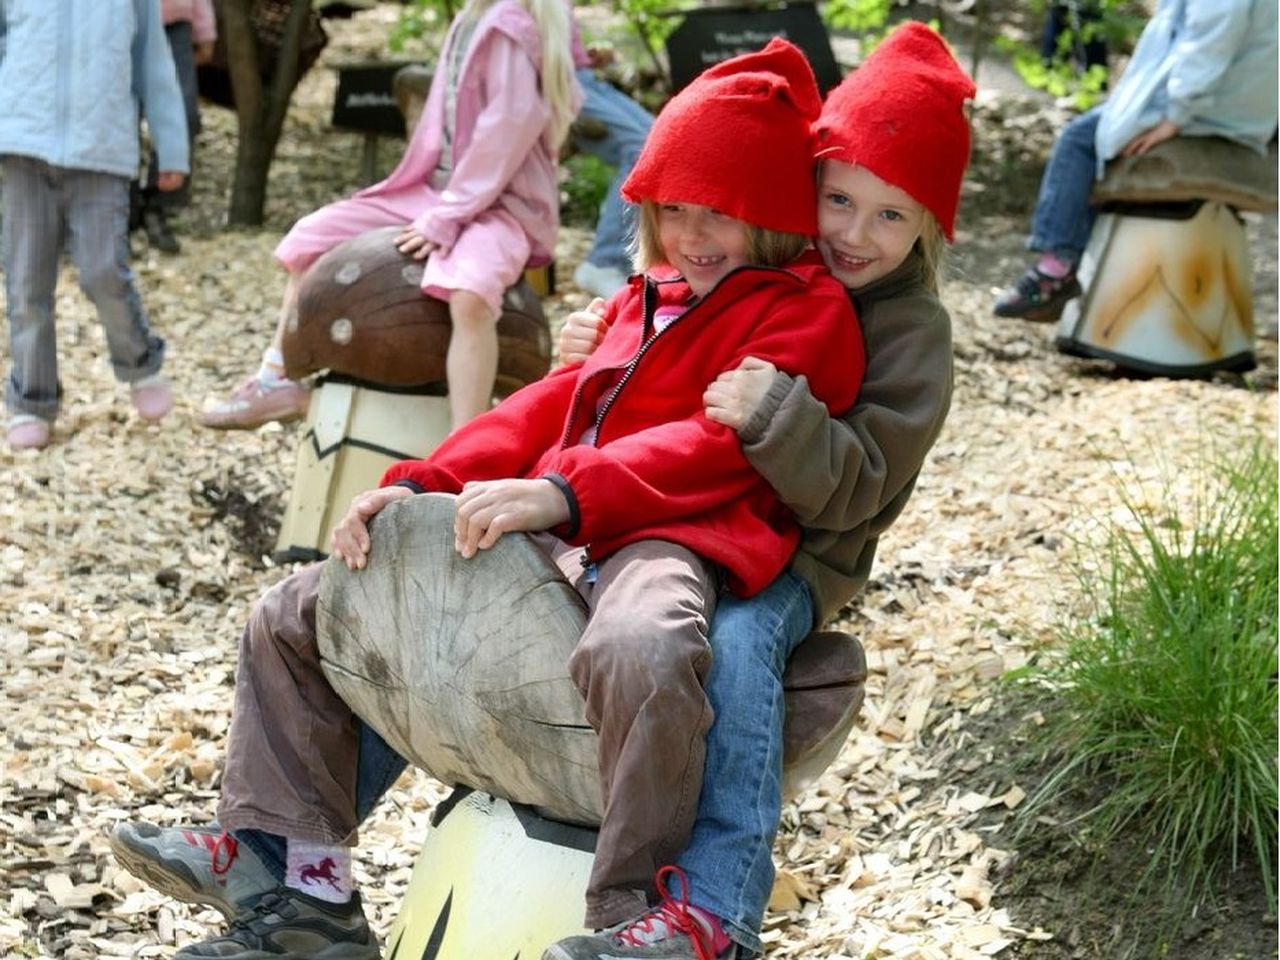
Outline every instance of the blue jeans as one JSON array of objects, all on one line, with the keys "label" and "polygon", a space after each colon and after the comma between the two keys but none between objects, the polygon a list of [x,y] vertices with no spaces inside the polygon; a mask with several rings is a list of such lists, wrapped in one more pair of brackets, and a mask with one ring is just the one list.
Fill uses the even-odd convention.
[{"label": "blue jeans", "polygon": [[729,935],[740,945],[757,954],[762,948],[759,933],[774,878],[772,849],[780,818],[784,704],[782,679],[788,657],[812,629],[813,611],[809,588],[802,579],[787,570],[762,592],[745,601],[722,593],[711,627],[712,664],[705,687],[716,716],[707,738],[705,771],[695,825],[688,845],[677,862],[688,878],[692,903],[721,918]]},{"label": "blue jeans", "polygon": [[1049,252],[1078,264],[1089,238],[1097,214],[1088,201],[1097,170],[1095,136],[1102,108],[1096,107],[1070,121],[1063,129],[1054,145],[1042,179],[1032,224],[1032,232],[1027,245],[1031,250]]},{"label": "blue jeans", "polygon": [[597,266],[617,269],[628,275],[631,271],[629,244],[633,229],[634,207],[621,199],[620,188],[636,161],[653,121],[650,114],[610,83],[597,77],[593,69],[583,68],[575,72],[585,96],[580,116],[601,122],[607,131],[603,138],[574,137],[574,146],[580,151],[597,157],[604,162],[617,167],[617,173],[610,185],[600,210],[594,244],[585,259]]}]

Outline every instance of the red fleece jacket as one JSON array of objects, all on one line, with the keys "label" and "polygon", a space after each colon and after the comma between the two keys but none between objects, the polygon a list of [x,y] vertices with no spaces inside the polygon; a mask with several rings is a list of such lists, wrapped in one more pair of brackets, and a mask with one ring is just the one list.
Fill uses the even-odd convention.
[{"label": "red fleece jacket", "polygon": [[[744,597],[759,591],[781,572],[798,543],[798,523],[744,456],[736,432],[705,417],[702,396],[707,384],[749,355],[768,360],[792,376],[806,376],[812,392],[838,416],[854,404],[864,371],[864,344],[845,288],[827,273],[817,254],[806,254],[784,268],[740,267],[660,334],[653,334],[652,317],[656,305],[687,302],[691,292],[684,281],[637,277],[607,304],[608,332],[597,351],[584,363],[563,367],[510,396],[496,408],[459,429],[425,459],[399,462],[386,471],[382,485],[408,481],[430,491],[457,493],[468,480],[552,476],[566,493],[575,520],[555,532],[568,542],[588,546],[595,559],[642,539],[662,539],[680,544],[727,569],[730,589]],[[595,446],[578,444],[607,390],[611,393],[600,414]]]}]

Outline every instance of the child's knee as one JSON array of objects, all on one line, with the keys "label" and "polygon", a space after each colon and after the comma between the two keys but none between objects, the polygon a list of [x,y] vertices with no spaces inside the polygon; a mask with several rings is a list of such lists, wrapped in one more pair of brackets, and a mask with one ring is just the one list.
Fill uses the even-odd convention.
[{"label": "child's knee", "polygon": [[95,303],[104,298],[119,298],[125,295],[128,283],[128,275],[125,267],[113,261],[105,260],[79,266],[79,285],[87,297]]},{"label": "child's knee", "polygon": [[677,690],[683,687],[700,687],[712,660],[710,647],[702,637],[645,624],[641,618],[601,616],[599,610],[569,659],[569,674],[585,699],[597,696],[642,700],[656,692]]},{"label": "child's knee", "polygon": [[464,290],[457,290],[450,295],[450,317],[456,329],[461,329],[482,332],[494,329],[499,315],[498,310],[479,294]]},{"label": "child's knee", "polygon": [[261,596],[252,609],[244,635],[242,659],[276,658],[280,653],[279,648],[283,646],[294,653],[318,660],[315,621],[315,609],[319,579],[319,566],[305,568],[277,583]]}]

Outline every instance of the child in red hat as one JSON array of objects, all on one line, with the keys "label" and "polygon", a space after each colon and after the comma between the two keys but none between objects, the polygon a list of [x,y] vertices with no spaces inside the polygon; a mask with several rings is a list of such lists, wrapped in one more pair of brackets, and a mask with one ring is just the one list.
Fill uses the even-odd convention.
[{"label": "child in red hat", "polygon": [[[748,461],[734,431],[706,416],[702,386],[750,356],[760,357],[808,384],[824,408],[839,414],[853,405],[861,378],[861,337],[847,294],[807,244],[816,224],[809,128],[821,107],[812,71],[796,46],[777,40],[763,51],[722,63],[688,86],[660,115],[623,191],[642,206],[638,243],[644,272],[606,305],[610,332],[589,362],[559,369],[458,429],[427,458],[394,464],[379,489],[359,495],[333,535],[333,555],[355,570],[366,566],[372,518],[392,501],[426,491],[457,494],[455,537],[460,555],[470,558],[512,531],[544,531],[537,540],[589,604],[588,624],[568,666],[598,734],[604,816],[587,896],[587,924],[600,927],[629,919],[645,908],[657,868],[675,857],[692,827],[704,763],[704,736],[713,716],[702,684],[711,658],[706,636],[720,585],[746,598],[775,580],[801,539],[797,520]],[[319,566],[286,577],[260,601],[243,636],[218,819],[235,843],[220,842],[200,828],[118,827],[112,845],[129,867],[177,897],[215,905],[234,921],[227,935],[179,951],[185,959],[257,955],[282,948],[317,956],[316,938],[328,938],[327,955],[360,958],[377,954],[350,879],[348,846],[370,798],[358,796],[358,719],[330,686],[319,664],[315,620]],[[330,888],[308,889],[294,874],[327,860],[340,867]],[[822,362],[831,351],[849,360],[838,366]]]},{"label": "child in red hat", "polygon": [[[683,895],[617,929],[564,941],[547,950],[544,960],[598,960],[603,957],[715,960],[761,952],[760,929],[774,874],[771,852],[781,811],[782,675],[788,657],[809,632],[833,617],[862,589],[869,575],[879,537],[902,512],[950,405],[952,370],[949,316],[937,297],[939,256],[952,236],[970,137],[962,105],[976,91],[939,36],[921,23],[907,23],[892,34],[829,97],[814,128],[819,189],[817,246],[856,304],[866,346],[867,368],[857,403],[848,414],[832,417],[805,380],[753,355],[709,384],[705,397],[707,418],[734,428],[747,458],[806,527],[800,545],[787,570],[762,591],[748,598],[722,595],[709,631],[714,660],[705,685],[716,718],[707,736],[707,759],[695,825],[675,865],[682,874]],[[560,337],[561,359],[572,363],[591,353],[604,325],[597,314],[589,310],[571,315]],[[831,367],[843,367],[847,360],[831,351]]]}]

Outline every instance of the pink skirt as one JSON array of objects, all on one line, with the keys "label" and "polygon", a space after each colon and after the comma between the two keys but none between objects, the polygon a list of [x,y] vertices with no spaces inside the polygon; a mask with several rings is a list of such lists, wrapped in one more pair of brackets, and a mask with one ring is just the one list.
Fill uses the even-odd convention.
[{"label": "pink skirt", "polygon": [[[453,291],[464,290],[481,297],[497,313],[501,312],[504,292],[518,281],[531,256],[530,240],[514,217],[497,207],[484,211],[460,230],[453,248],[443,255],[434,251],[428,258],[421,286],[424,294],[448,301]],[[416,186],[413,190],[346,199],[327,205],[299,220],[279,244],[274,255],[289,272],[304,272],[316,259],[345,240],[373,229],[410,224],[439,194],[427,186]]]}]

